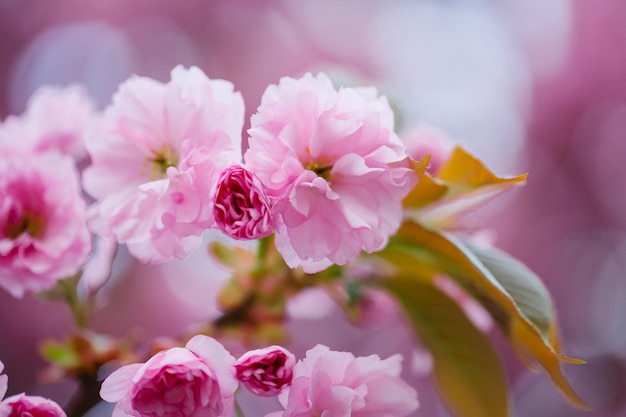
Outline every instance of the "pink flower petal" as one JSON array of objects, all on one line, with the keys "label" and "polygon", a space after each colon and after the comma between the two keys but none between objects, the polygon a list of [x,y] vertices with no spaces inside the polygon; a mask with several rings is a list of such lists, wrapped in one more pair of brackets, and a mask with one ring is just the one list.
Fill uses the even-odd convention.
[{"label": "pink flower petal", "polygon": [[100,395],[105,401],[112,402],[116,402],[120,401],[129,394],[133,378],[137,372],[142,366],[142,364],[131,364],[122,367],[115,371],[104,380],[101,387]]},{"label": "pink flower petal", "polygon": [[211,365],[216,377],[219,381],[225,392],[234,392],[238,386],[238,382],[235,376],[235,372],[233,366],[235,359],[224,347],[224,346],[214,339],[203,335],[196,335],[186,344],[186,348],[208,361]]},{"label": "pink flower petal", "polygon": [[[3,374],[4,375],[0,375],[0,399],[1,401],[4,397],[7,391],[8,387],[8,376]],[[2,370],[0,366],[0,372],[2,372]],[[1,361],[0,364],[1,365]]]}]

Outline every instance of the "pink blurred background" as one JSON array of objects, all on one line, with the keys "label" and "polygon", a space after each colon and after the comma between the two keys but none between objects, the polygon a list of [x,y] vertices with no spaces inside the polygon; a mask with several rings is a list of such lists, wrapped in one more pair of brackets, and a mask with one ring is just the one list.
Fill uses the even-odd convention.
[{"label": "pink blurred background", "polygon": [[[331,1],[302,2],[287,0],[84,1],[0,0],[0,117],[21,113],[31,93],[40,85],[82,83],[103,109],[120,82],[134,73],[166,81],[175,64],[198,65],[212,78],[228,78],[244,95],[248,114],[253,113],[266,86],[283,76],[323,70],[346,83],[377,85],[399,111],[399,130],[420,122],[431,124],[472,151],[501,175],[530,171],[528,184],[483,210],[485,226],[495,231],[497,245],[523,260],[543,278],[556,301],[566,354],[587,359],[588,365],[565,368],[577,390],[595,406],[592,412],[577,411],[564,402],[545,376],[524,370],[506,345],[499,343],[510,374],[515,416],[626,416],[626,176],[622,170],[626,147],[626,3],[621,0],[513,0]],[[154,267],[140,266],[121,251],[95,323],[97,330],[121,335],[133,328],[141,328],[146,337],[176,334],[188,324],[216,314],[213,299],[217,285],[228,276],[202,252],[185,261]],[[0,357],[9,375],[9,394],[26,391],[67,401],[71,387],[38,385],[33,377],[43,364],[35,350],[42,337],[62,337],[72,325],[68,310],[61,304],[45,303],[31,296],[20,301],[0,292]],[[421,358],[412,363],[412,338],[399,320],[376,330],[356,329],[340,318],[329,322],[302,318],[293,322],[295,352],[299,355],[318,342],[359,355],[377,353],[384,357],[397,352],[405,354],[407,377],[418,387],[421,406],[415,416],[447,416],[423,371],[411,372],[409,368],[429,365]],[[255,410],[270,410],[274,404],[255,405]]]}]

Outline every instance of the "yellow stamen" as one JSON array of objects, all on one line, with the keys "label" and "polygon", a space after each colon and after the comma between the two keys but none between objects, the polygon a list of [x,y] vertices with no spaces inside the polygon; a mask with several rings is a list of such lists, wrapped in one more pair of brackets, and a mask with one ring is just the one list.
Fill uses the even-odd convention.
[{"label": "yellow stamen", "polygon": [[162,178],[167,174],[167,169],[171,166],[177,166],[179,162],[178,156],[170,147],[166,145],[160,151],[154,152],[153,158],[147,160],[152,164],[152,174],[154,178]]}]

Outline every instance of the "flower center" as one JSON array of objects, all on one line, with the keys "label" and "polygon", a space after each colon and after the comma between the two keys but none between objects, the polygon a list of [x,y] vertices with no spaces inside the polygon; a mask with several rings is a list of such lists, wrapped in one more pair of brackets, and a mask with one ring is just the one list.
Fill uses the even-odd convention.
[{"label": "flower center", "polygon": [[330,172],[332,169],[332,165],[328,165],[322,166],[320,165],[316,162],[312,162],[305,165],[305,168],[314,172],[319,176],[327,180],[327,181],[330,180]]},{"label": "flower center", "polygon": [[[333,158],[328,158],[327,156],[323,156],[313,157],[310,148],[307,147],[305,150],[306,154],[302,160],[301,158],[301,163],[303,164],[305,169],[312,171],[318,176],[324,178],[327,182],[331,179],[329,174],[333,167],[332,162]],[[311,161],[312,159],[316,159],[316,161],[306,162],[307,161]]]},{"label": "flower center", "polygon": [[154,177],[158,178],[162,178],[166,175],[167,169],[171,166],[177,166],[179,162],[179,158],[175,151],[170,148],[169,146],[165,145],[160,151],[156,151],[153,156],[149,161],[152,165],[152,173]]},{"label": "flower center", "polygon": [[24,233],[26,233],[35,238],[39,237],[43,232],[45,225],[45,219],[41,216],[26,210],[21,217],[13,221],[9,221],[6,226],[5,231],[6,236],[13,240],[17,238]]}]

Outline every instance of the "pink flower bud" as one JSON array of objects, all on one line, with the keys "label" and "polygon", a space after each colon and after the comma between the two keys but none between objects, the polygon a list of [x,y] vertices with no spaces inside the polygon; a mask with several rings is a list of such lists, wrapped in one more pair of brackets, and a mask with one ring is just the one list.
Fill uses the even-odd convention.
[{"label": "pink flower bud", "polygon": [[271,234],[273,229],[270,213],[270,208],[261,186],[254,174],[243,166],[235,165],[224,170],[220,176],[215,197],[214,214],[217,224],[221,231],[227,235],[236,239],[257,239],[265,237]]},{"label": "pink flower bud", "polygon": [[254,350],[248,352],[243,355],[236,361],[235,366],[237,379],[250,391],[257,395],[267,397],[278,395],[284,388],[290,386],[293,376],[293,372],[296,361],[295,356],[290,352],[279,346],[271,346],[267,348]]}]

